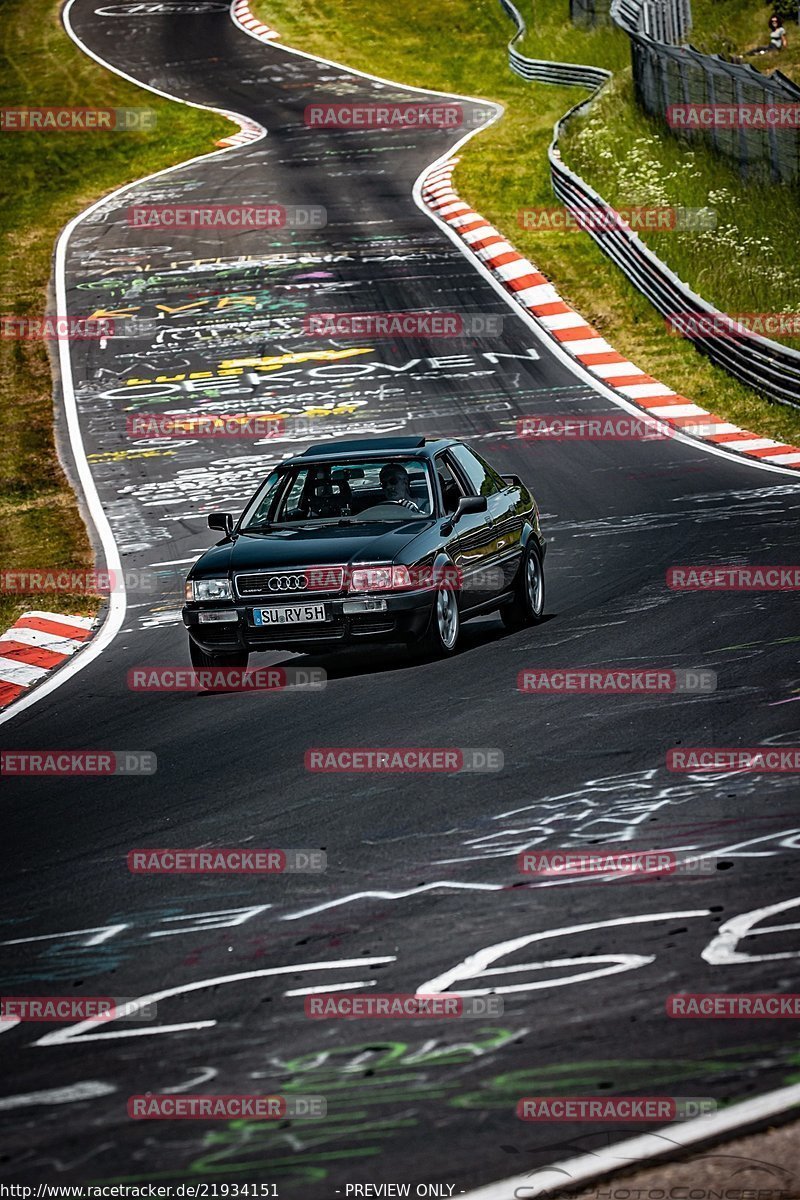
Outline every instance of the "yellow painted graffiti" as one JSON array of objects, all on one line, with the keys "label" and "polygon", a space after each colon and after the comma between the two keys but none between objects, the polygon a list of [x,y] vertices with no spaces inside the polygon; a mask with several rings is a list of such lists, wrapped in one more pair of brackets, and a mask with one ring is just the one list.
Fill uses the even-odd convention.
[{"label": "yellow painted graffiti", "polygon": [[[258,302],[256,295],[227,294],[219,297],[212,311],[218,311],[226,307],[237,306],[255,307]],[[173,314],[210,306],[213,302],[214,297],[209,297],[184,305],[174,307],[163,303],[154,304],[155,309]],[[92,319],[103,317],[122,317],[131,316],[140,311],[142,306],[133,306],[117,310],[98,309],[92,315]]]},{"label": "yellow painted graffiti", "polygon": [[242,375],[245,367],[265,372],[279,371],[285,366],[311,361],[329,362],[364,354],[371,353],[372,347],[335,350],[327,350],[287,353],[275,356],[241,359],[223,360],[215,371],[199,371],[169,375],[159,375],[153,378],[131,377],[125,380],[125,385],[131,387],[153,384],[162,384],[189,380],[221,378]]},{"label": "yellow painted graffiti", "polygon": [[150,449],[143,450],[131,449],[122,449],[113,451],[87,455],[87,460],[91,463],[109,462],[140,458],[146,458],[162,456],[174,456],[174,450]]},{"label": "yellow painted graffiti", "polygon": [[373,352],[373,347],[336,350],[322,350],[306,352],[289,352],[276,356],[259,357],[223,360],[219,365],[220,370],[231,369],[241,367],[255,367],[263,369],[278,369],[285,365],[310,361],[333,361]]}]

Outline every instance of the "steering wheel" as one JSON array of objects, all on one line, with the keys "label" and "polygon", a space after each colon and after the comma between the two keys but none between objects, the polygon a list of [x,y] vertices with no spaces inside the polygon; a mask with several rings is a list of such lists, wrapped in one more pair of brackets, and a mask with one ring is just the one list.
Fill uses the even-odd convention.
[{"label": "steering wheel", "polygon": [[386,500],[379,503],[358,513],[359,519],[384,515],[395,515],[393,514],[384,514],[383,510],[390,507],[394,510],[399,508],[410,517],[425,515],[420,512],[408,509],[407,506],[397,501],[390,501]]}]

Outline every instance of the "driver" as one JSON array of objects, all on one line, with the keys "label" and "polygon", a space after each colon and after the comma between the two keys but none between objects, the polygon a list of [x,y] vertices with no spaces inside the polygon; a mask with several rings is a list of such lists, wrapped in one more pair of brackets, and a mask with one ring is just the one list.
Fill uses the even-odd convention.
[{"label": "driver", "polygon": [[379,476],[385,502],[399,504],[412,511],[418,513],[422,511],[415,502],[411,499],[408,472],[400,463],[391,463],[385,465],[381,470]]}]

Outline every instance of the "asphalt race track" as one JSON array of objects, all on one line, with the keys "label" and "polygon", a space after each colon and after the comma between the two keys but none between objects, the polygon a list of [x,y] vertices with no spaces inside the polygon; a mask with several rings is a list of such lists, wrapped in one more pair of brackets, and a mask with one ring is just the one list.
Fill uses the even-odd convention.
[{"label": "asphalt race track", "polygon": [[[118,1021],[99,1032],[24,1023],[2,1028],[4,1138],[0,1182],[274,1182],[281,1196],[328,1200],[357,1182],[453,1184],[454,1193],[564,1158],[564,1144],[597,1145],[642,1131],[640,1126],[524,1124],[514,1114],[522,1095],[657,1095],[742,1100],[793,1081],[799,1060],[785,1021],[670,1020],[664,1006],[671,992],[797,991],[795,855],[800,847],[796,778],[789,774],[673,774],[664,765],[672,746],[788,746],[798,743],[797,609],[791,593],[670,592],[664,574],[673,563],[797,564],[800,544],[800,481],[678,441],[537,443],[515,437],[522,415],[607,412],[612,406],[555,355],[412,200],[413,181],[464,132],[337,131],[306,128],[302,111],[313,102],[415,96],[252,39],[235,27],[225,5],[151,16],[94,0],[76,0],[69,15],[77,38],[102,60],[170,95],[241,113],[267,128],[267,137],[140,183],[98,208],[69,238],[66,268],[69,313],[117,313],[114,338],[71,343],[75,389],[86,453],[125,568],[153,571],[158,590],[131,592],[123,630],[93,663],[1,728],[3,749],[92,748],[154,752],[158,773],[144,777],[3,779],[3,986],[15,994],[164,995],[154,1019]],[[547,622],[513,635],[493,615],[465,627],[461,652],[445,663],[411,663],[399,648],[320,658],[273,653],[262,661],[326,668],[324,692],[144,694],[127,688],[130,668],[189,663],[179,612],[184,571],[214,537],[205,526],[209,510],[238,510],[273,461],[312,440],[393,432],[461,436],[535,489],[549,542]],[[520,850],[605,845],[715,852],[725,868],[703,878],[529,883],[516,869]],[[472,1020],[312,1021],[303,1016],[304,990],[345,985],[402,993],[500,988],[504,1015]],[[322,847],[328,873],[275,876],[131,875],[125,856],[137,847]],[[521,668],[589,665],[712,669],[720,682],[710,694],[539,696],[516,691]],[[128,1096],[170,1091],[325,1096],[327,1119],[272,1122],[134,1121],[126,1113]],[[302,331],[308,313],[413,310],[502,315],[503,337],[330,342]],[[502,772],[447,775],[313,774],[303,760],[312,747],[495,747],[505,758]],[[324,208],[326,225],[245,232],[140,229],[127,223],[130,205],[249,201]],[[201,412],[284,414],[287,439],[131,440],[126,417],[180,409]],[[293,418],[309,418],[314,433],[302,439]],[[484,976],[477,964],[458,965],[486,949]],[[748,913],[737,932],[719,928]]]}]

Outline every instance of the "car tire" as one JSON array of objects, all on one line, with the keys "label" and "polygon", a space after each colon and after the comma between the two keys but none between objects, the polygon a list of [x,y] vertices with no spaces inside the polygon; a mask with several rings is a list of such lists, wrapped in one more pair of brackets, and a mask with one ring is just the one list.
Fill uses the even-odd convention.
[{"label": "car tire", "polygon": [[449,656],[456,651],[461,625],[456,591],[449,580],[441,583],[436,592],[427,631],[415,645],[421,656],[440,658]]},{"label": "car tire", "polygon": [[515,595],[513,601],[501,607],[500,614],[504,624],[509,629],[518,629],[537,624],[543,620],[545,601],[545,581],[542,557],[537,546],[530,539],[525,549],[515,585]]},{"label": "car tire", "polygon": [[250,653],[246,650],[240,650],[217,653],[208,653],[201,649],[193,640],[189,639],[190,660],[193,667],[198,669],[219,668],[234,668],[247,669]]}]

